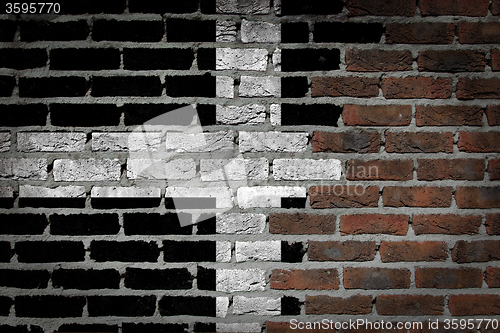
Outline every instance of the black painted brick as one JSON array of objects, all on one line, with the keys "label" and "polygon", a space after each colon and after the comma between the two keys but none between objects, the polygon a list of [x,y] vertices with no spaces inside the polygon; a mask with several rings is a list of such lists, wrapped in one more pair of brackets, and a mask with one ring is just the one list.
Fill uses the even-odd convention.
[{"label": "black painted brick", "polygon": [[198,265],[197,272],[197,286],[199,290],[209,290],[214,291],[216,288],[216,270],[214,269],[210,269],[199,266]]},{"label": "black painted brick", "polygon": [[48,58],[46,50],[37,48],[27,49],[13,48],[11,49],[0,49],[0,67],[5,68],[10,68],[19,70],[35,68],[44,67],[46,66]]},{"label": "black painted brick", "polygon": [[282,60],[282,64],[281,68],[283,72],[308,71],[319,71],[336,70],[340,68],[340,51],[337,49],[282,49],[281,54]]},{"label": "black painted brick", "polygon": [[198,69],[203,70],[215,70],[216,68],[216,49],[214,48],[200,48],[197,52],[197,61]]},{"label": "black painted brick", "polygon": [[8,20],[0,20],[0,42],[12,42],[14,38],[15,33],[17,29],[17,23],[16,21]]},{"label": "black painted brick", "polygon": [[189,315],[196,316],[215,317],[216,305],[216,301],[215,297],[203,296],[196,297],[182,296],[165,296],[159,300],[159,308],[161,316]]},{"label": "black painted brick", "polygon": [[286,241],[282,241],[281,244],[281,261],[284,262],[294,263],[301,262],[305,251],[301,242],[297,242],[290,244]]},{"label": "black painted brick", "polygon": [[102,41],[104,40],[117,41],[148,42],[158,42],[163,38],[164,32],[164,25],[161,20],[149,21],[133,21],[111,20],[97,19],[99,20],[94,21],[93,26],[92,39],[95,41]]},{"label": "black painted brick", "polygon": [[62,324],[56,332],[64,333],[75,332],[99,332],[114,333],[118,333],[118,325],[92,324]]},{"label": "black painted brick", "polygon": [[281,43],[309,43],[309,28],[308,23],[304,22],[299,22],[297,23],[283,23],[281,26]]},{"label": "black painted brick", "polygon": [[48,224],[45,215],[41,214],[0,214],[0,234],[5,234],[22,235],[24,234],[29,235],[42,234]]},{"label": "black painted brick", "polygon": [[21,77],[19,80],[19,96],[22,97],[76,97],[85,96],[88,89],[88,85],[87,80],[83,77],[55,77],[35,78]]},{"label": "black painted brick", "polygon": [[177,19],[167,19],[167,42],[215,42],[216,35],[215,30],[216,25],[214,20],[199,21],[195,20]]},{"label": "black painted brick", "polygon": [[9,297],[1,296],[0,297],[0,316],[8,316],[13,303],[15,302]]},{"label": "black painted brick", "polygon": [[184,324],[178,323],[154,324],[155,323],[122,323],[122,333],[187,333],[189,324],[185,323]]},{"label": "black painted brick", "polygon": [[216,332],[216,323],[208,323],[196,322],[194,326],[194,332],[207,333],[212,332]]},{"label": "black painted brick", "polygon": [[281,80],[281,97],[286,98],[296,98],[305,97],[309,89],[309,85],[308,82],[307,77],[282,77]]},{"label": "black painted brick", "polygon": [[92,96],[98,97],[105,96],[144,96],[148,97],[153,96],[160,96],[162,91],[162,85],[159,76],[134,76],[96,77],[98,76],[92,78]]},{"label": "black painted brick", "polygon": [[159,69],[163,70],[167,69],[178,70],[188,70],[191,68],[194,57],[193,49],[183,48],[155,49],[149,48],[126,48],[124,51],[124,68],[130,70],[150,70]]},{"label": "black painted brick", "polygon": [[379,42],[384,31],[384,26],[380,23],[357,23],[349,22],[345,23],[339,22],[317,22],[314,26],[314,41],[318,42],[360,43],[377,43]]},{"label": "black painted brick", "polygon": [[30,104],[26,105],[0,105],[0,126],[32,126],[36,125],[45,126],[48,112],[47,106],[42,104]]},{"label": "black painted brick", "polygon": [[76,317],[81,317],[83,313],[83,308],[86,302],[85,297],[77,296],[17,296],[15,299],[15,311],[17,317],[51,318]]},{"label": "black painted brick", "polygon": [[51,22],[44,20],[32,20],[30,21],[26,21],[20,22],[20,33],[21,41],[25,42],[36,41],[59,41],[86,40],[89,34],[89,29],[86,20],[82,20],[66,22]]},{"label": "black painted brick", "polygon": [[310,125],[337,126],[338,119],[342,113],[342,107],[330,104],[299,105],[295,104],[281,104],[281,123],[283,126],[288,125]]},{"label": "black painted brick", "polygon": [[10,97],[16,84],[16,81],[14,77],[10,76],[0,76],[0,97]]},{"label": "black painted brick", "polygon": [[182,227],[180,226],[178,214],[184,215],[182,218],[187,218],[191,219],[191,214],[179,212],[180,213],[168,213],[163,215],[147,213],[124,213],[124,227],[125,235],[172,235],[176,234],[183,235],[192,235],[192,225]]},{"label": "black painted brick", "polygon": [[213,214],[202,214],[198,220],[198,221],[202,220],[200,221],[202,222],[197,222],[197,234],[200,235],[204,235],[215,234],[216,232],[216,216]]},{"label": "black painted brick", "polygon": [[197,11],[198,7],[198,0],[171,1],[159,0],[151,0],[147,1],[141,0],[129,0],[129,12],[154,13],[162,14],[165,13],[192,13]]},{"label": "black painted brick", "polygon": [[10,262],[11,256],[12,256],[12,252],[11,247],[9,242],[0,242],[0,262]]},{"label": "black painted brick", "polygon": [[55,288],[88,290],[93,289],[119,289],[120,276],[119,272],[113,269],[96,270],[92,269],[88,270],[82,269],[58,269],[53,271],[52,276],[52,283]]},{"label": "black painted brick", "polygon": [[154,296],[88,296],[88,312],[90,317],[107,316],[143,317],[147,316],[151,316],[155,313],[156,297]]},{"label": "black painted brick", "polygon": [[32,289],[47,288],[48,282],[50,278],[50,273],[45,270],[22,270],[0,269],[0,286],[5,287],[19,288],[26,289]]},{"label": "black painted brick", "polygon": [[164,258],[165,262],[215,262],[216,256],[216,241],[171,241],[167,240],[163,242]]},{"label": "black painted brick", "polygon": [[300,300],[294,297],[284,296],[281,299],[281,315],[291,315],[295,316],[296,315],[300,315]]},{"label": "black painted brick", "polygon": [[126,0],[108,0],[104,1],[100,0],[80,0],[78,1],[71,1],[63,4],[65,5],[61,7],[61,12],[65,14],[82,14],[89,13],[94,14],[101,13],[118,14],[123,13],[126,7]]},{"label": "black painted brick", "polygon": [[324,15],[329,14],[337,14],[341,13],[343,8],[343,4],[341,0],[327,0],[329,1],[319,0],[298,1],[290,0],[282,0],[281,5],[281,11],[282,15],[293,15],[316,14]]},{"label": "black painted brick", "polygon": [[15,250],[18,256],[18,261],[28,263],[67,262],[77,262],[84,261],[85,251],[84,246],[82,242],[64,241],[24,241],[15,243]]},{"label": "black painted brick", "polygon": [[50,233],[54,235],[96,235],[117,234],[120,229],[120,226],[117,214],[97,214],[87,215],[83,214],[63,215],[52,214],[49,218],[50,222]]},{"label": "black painted brick", "polygon": [[83,126],[87,127],[102,126],[113,126],[119,124],[121,109],[112,104],[50,104],[51,121],[52,125],[59,126]]},{"label": "black painted brick", "polygon": [[113,261],[128,262],[157,262],[159,251],[155,242],[135,241],[118,242],[108,241],[92,241],[90,248],[91,250],[90,258],[98,262]]},{"label": "black painted brick", "polygon": [[50,68],[54,70],[94,70],[119,69],[120,65],[120,50],[113,48],[90,48],[86,49],[82,48],[72,48],[70,49],[52,49],[50,52]]},{"label": "black painted brick", "polygon": [[132,289],[145,290],[163,290],[186,289],[191,289],[192,287],[193,276],[189,272],[187,268],[156,269],[127,268],[125,275],[125,287]]},{"label": "black painted brick", "polygon": [[69,208],[84,208],[86,199],[84,197],[80,198],[19,198],[19,207],[33,207],[37,208],[41,207],[50,208],[60,208],[64,207]]},{"label": "black painted brick", "polygon": [[204,75],[178,76],[170,76],[166,78],[166,87],[167,95],[173,97],[215,97],[216,93],[216,85],[215,78],[208,73]]}]

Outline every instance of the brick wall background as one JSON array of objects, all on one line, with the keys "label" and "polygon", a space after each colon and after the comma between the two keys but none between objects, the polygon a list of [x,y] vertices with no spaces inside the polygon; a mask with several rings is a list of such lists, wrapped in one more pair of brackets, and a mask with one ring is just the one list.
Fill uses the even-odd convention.
[{"label": "brick wall background", "polygon": [[[294,318],[303,321],[363,319],[388,322],[486,318],[497,319],[500,314],[500,106],[500,0],[350,0],[310,1],[273,0],[140,0],[82,1],[61,4],[60,15],[0,15],[0,332],[292,332],[287,321]],[[136,127],[187,105],[195,105],[203,133],[162,132],[155,126]],[[208,205],[176,214],[175,207],[192,208],[201,201]],[[460,332],[493,332],[484,326]],[[429,332],[403,329],[396,332]]]}]

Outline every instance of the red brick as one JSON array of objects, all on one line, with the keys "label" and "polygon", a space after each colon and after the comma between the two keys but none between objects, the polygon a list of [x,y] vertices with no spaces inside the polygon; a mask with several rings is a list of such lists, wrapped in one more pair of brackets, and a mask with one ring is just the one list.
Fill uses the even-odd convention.
[{"label": "red brick", "polygon": [[386,43],[391,44],[450,44],[454,41],[455,29],[454,24],[450,23],[439,23],[426,22],[422,23],[411,23],[407,24],[395,23],[388,23],[386,27]]},{"label": "red brick", "polygon": [[396,215],[374,214],[357,214],[355,215],[342,215],[340,219],[340,227],[341,235],[356,234],[382,234],[399,235],[403,236],[408,232],[409,215]]},{"label": "red brick", "polygon": [[448,256],[448,248],[446,242],[432,241],[410,241],[390,242],[382,241],[380,248],[380,254],[383,262],[400,262],[429,261],[444,261]]},{"label": "red brick", "polygon": [[380,134],[376,132],[362,132],[358,131],[354,132],[317,132],[319,131],[313,133],[312,144],[313,152],[340,153],[354,152],[361,153],[374,153],[379,152],[381,143]]},{"label": "red brick", "polygon": [[427,234],[452,234],[456,235],[465,234],[477,234],[483,218],[479,215],[472,215],[462,216],[455,214],[429,214],[427,215],[414,215],[412,219],[412,226],[416,235]]},{"label": "red brick", "polygon": [[398,186],[386,186],[383,190],[382,197],[384,206],[387,207],[450,207],[452,196],[452,187],[441,187],[419,186],[408,187]]},{"label": "red brick", "polygon": [[310,296],[306,295],[305,304],[305,313],[309,315],[314,314],[367,314],[372,312],[372,296],[365,296],[357,295],[346,298],[338,297],[332,297],[324,295],[314,296]]},{"label": "red brick", "polygon": [[498,49],[494,49],[491,51],[491,55],[490,66],[491,66],[493,71],[500,71],[500,50]]},{"label": "red brick", "polygon": [[475,106],[454,106],[448,105],[444,106],[430,105],[426,106],[420,105],[416,105],[416,113],[415,117],[417,126],[460,126],[464,125],[473,126],[482,126],[483,107]]},{"label": "red brick", "polygon": [[494,213],[490,214],[487,214],[486,217],[485,225],[486,229],[488,235],[500,235],[500,213]]},{"label": "red brick", "polygon": [[421,12],[423,16],[437,16],[441,15],[466,16],[486,16],[488,12],[489,0],[476,0],[472,1],[468,0],[421,0],[420,5]]},{"label": "red brick", "polygon": [[329,329],[323,329],[317,325],[314,329],[314,323],[310,322],[303,322],[304,327],[299,326],[299,322],[296,323],[298,327],[292,326],[290,322],[274,322],[266,321],[266,333],[294,333],[298,332],[303,333],[301,332],[308,333],[335,333],[335,328]]},{"label": "red brick", "polygon": [[344,287],[348,289],[406,289],[410,287],[410,278],[411,274],[408,269],[371,268],[361,267],[351,267],[349,268],[344,268]]},{"label": "red brick", "polygon": [[458,268],[454,269],[450,268],[431,268],[417,267],[415,271],[415,282],[417,288],[430,288],[445,289],[468,288],[481,288],[482,284],[482,270],[479,268]]},{"label": "red brick", "polygon": [[457,145],[460,151],[463,151],[471,153],[500,152],[500,132],[470,132],[460,131]]},{"label": "red brick", "polygon": [[496,44],[500,43],[500,22],[486,22],[482,23],[472,22],[459,22],[458,25],[458,33],[457,33],[459,42],[463,44]]},{"label": "red brick", "polygon": [[490,187],[472,187],[458,186],[455,194],[455,198],[458,208],[496,208],[500,207],[500,186]]},{"label": "red brick", "polygon": [[419,71],[440,72],[484,72],[486,63],[485,58],[485,53],[481,51],[463,50],[446,50],[444,51],[430,50],[420,52],[417,61]]},{"label": "red brick", "polygon": [[442,315],[444,308],[444,296],[418,295],[382,295],[377,296],[375,304],[378,315],[412,315],[416,316],[421,315]]},{"label": "red brick", "polygon": [[346,167],[346,178],[350,180],[391,180],[404,181],[413,179],[413,170],[414,164],[412,160],[371,160],[367,161],[359,160],[348,160]]},{"label": "red brick", "polygon": [[353,186],[355,185],[337,185],[335,186],[316,186],[310,188],[310,201],[311,207],[316,209],[331,208],[350,208],[373,207],[378,207],[379,189],[377,186],[370,186],[366,187],[361,185]]},{"label": "red brick", "polygon": [[360,241],[309,241],[309,247],[307,253],[309,261],[370,261],[374,259],[376,250],[376,243],[373,241],[364,242]]},{"label": "red brick", "polygon": [[396,98],[417,98],[440,99],[446,99],[451,97],[452,89],[452,83],[451,79],[445,78],[415,77],[409,77],[405,78],[388,78],[382,79],[381,87],[384,97],[389,99]]},{"label": "red brick", "polygon": [[312,97],[321,97],[325,96],[336,97],[344,96],[357,97],[376,97],[379,93],[379,78],[348,77],[312,77]]},{"label": "red brick", "polygon": [[488,161],[488,166],[487,170],[489,174],[489,179],[492,180],[500,180],[500,159],[493,159]]},{"label": "red brick", "polygon": [[321,290],[328,290],[339,289],[339,279],[337,269],[319,269],[297,270],[274,269],[272,272],[270,284],[272,289],[280,289],[284,290],[289,289],[304,290],[308,289]]},{"label": "red brick", "polygon": [[486,108],[486,114],[489,126],[500,126],[500,106],[498,105],[491,105]]},{"label": "red brick", "polygon": [[346,62],[348,71],[368,72],[389,71],[405,71],[412,70],[413,59],[412,54],[409,50],[403,51],[365,50],[349,49],[346,52]]},{"label": "red brick", "polygon": [[500,295],[472,295],[468,295],[450,295],[448,303],[448,307],[452,316],[460,316],[483,315],[500,315]]},{"label": "red brick", "polygon": [[389,0],[383,1],[361,0],[348,0],[346,6],[349,11],[349,16],[362,16],[366,15],[375,16],[414,16],[416,8],[416,1],[414,0],[406,1],[408,0]]},{"label": "red brick", "polygon": [[452,260],[458,263],[479,262],[485,262],[497,260],[500,260],[500,241],[490,240],[473,241],[469,242],[462,240],[456,241],[456,243],[452,251]]},{"label": "red brick", "polygon": [[481,78],[477,79],[473,79],[462,77],[458,80],[456,95],[458,99],[475,99],[500,98],[500,78],[491,78],[487,79]]},{"label": "red brick", "polygon": [[485,169],[484,160],[480,159],[418,159],[417,180],[442,180],[446,179],[459,180],[482,180],[484,177],[484,173]]},{"label": "red brick", "polygon": [[486,272],[485,270],[485,275],[484,279],[489,288],[500,288],[500,267],[487,267]]},{"label": "red brick", "polygon": [[285,213],[280,213],[278,214],[273,214],[269,216],[269,229],[271,234],[334,234],[336,226],[336,216],[332,215],[314,215],[298,213],[287,214]]},{"label": "red brick", "polygon": [[490,9],[492,14],[495,15],[500,15],[500,0],[492,0]]},{"label": "red brick", "polygon": [[406,126],[410,124],[412,115],[411,105],[403,105],[399,106],[395,105],[378,105],[374,106],[358,105],[345,105],[343,110],[342,117],[345,125],[350,126]]},{"label": "red brick", "polygon": [[453,153],[453,133],[449,132],[442,133],[430,132],[420,132],[416,133],[406,132],[399,132],[395,133],[391,132],[386,132],[385,136],[386,140],[385,145],[387,153],[431,153],[438,152]]}]

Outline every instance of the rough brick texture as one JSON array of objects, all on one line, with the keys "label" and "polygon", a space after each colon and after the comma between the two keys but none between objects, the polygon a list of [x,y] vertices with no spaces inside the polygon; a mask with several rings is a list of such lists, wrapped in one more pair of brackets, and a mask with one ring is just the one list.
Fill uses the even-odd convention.
[{"label": "rough brick texture", "polygon": [[[500,0],[106,0],[80,0],[45,6],[42,13],[4,12],[0,26],[0,333],[122,332],[234,332],[277,333],[306,331],[339,333],[388,332],[401,333],[448,332],[445,320],[483,320],[482,327],[450,329],[470,333],[495,331],[484,323],[500,315],[500,184]],[[291,318],[307,324],[326,319],[338,324],[364,321],[392,323],[393,328],[339,326],[294,328]],[[423,323],[423,327],[396,328],[396,322]]]}]

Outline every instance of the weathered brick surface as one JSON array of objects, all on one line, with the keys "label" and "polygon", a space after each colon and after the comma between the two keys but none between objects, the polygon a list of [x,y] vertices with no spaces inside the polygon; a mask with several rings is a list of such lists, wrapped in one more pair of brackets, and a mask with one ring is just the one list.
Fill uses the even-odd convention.
[{"label": "weathered brick surface", "polygon": [[[87,0],[45,6],[42,13],[12,13],[0,18],[0,299],[1,333],[79,332],[334,332],[339,333],[388,332],[400,333],[447,332],[446,322],[499,316],[500,206],[500,135],[500,0],[313,0],[303,1],[281,0]],[[320,319],[332,320],[331,325],[364,321],[392,323],[392,329],[366,326],[312,327]],[[397,328],[397,321],[423,324],[423,328]],[[483,325],[458,331],[490,333]],[[312,325],[303,329],[291,324],[292,317]]]}]

